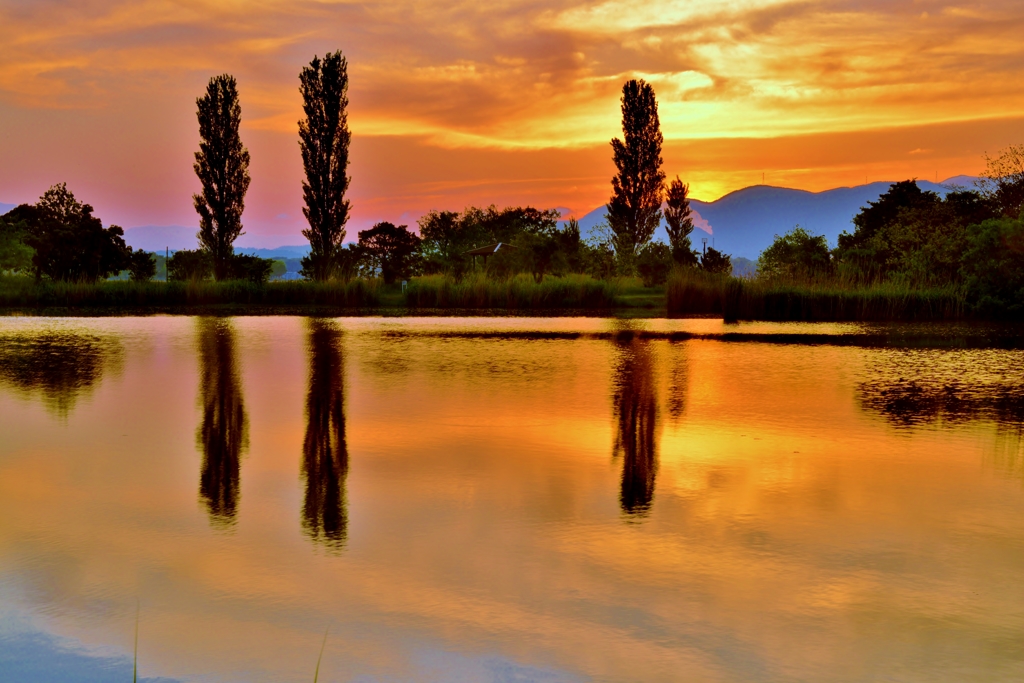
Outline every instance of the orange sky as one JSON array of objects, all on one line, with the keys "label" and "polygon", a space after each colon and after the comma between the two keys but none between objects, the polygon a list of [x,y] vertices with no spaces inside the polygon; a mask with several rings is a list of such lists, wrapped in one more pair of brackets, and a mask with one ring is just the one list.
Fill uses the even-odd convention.
[{"label": "orange sky", "polygon": [[987,2],[844,0],[813,2],[788,0],[648,1],[521,0],[474,3],[191,0],[0,0],[0,202],[34,201],[51,183],[64,181],[106,221],[125,225],[198,224],[190,199],[198,184],[190,166],[198,138],[193,104],[210,76],[226,71],[237,76],[242,99],[244,141],[252,153],[252,182],[244,218],[248,233],[239,243],[266,246],[301,242],[301,175],[296,123],[301,114],[296,74],[313,55],[341,48],[350,60],[354,232],[381,218],[409,223],[430,208],[459,209],[470,203],[557,205],[583,214],[606,201],[613,171],[607,141],[619,133],[618,94],[623,80],[638,75],[654,84],[660,104],[667,172],[692,183],[693,196],[707,200],[759,181],[814,190],[884,179],[945,177],[982,170],[982,154],[1024,141],[1023,7],[1008,0]]}]

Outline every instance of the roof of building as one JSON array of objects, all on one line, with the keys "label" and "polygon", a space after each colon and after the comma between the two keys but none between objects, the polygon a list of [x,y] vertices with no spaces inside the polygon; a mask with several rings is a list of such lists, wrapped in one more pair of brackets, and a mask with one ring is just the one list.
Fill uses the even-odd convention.
[{"label": "roof of building", "polygon": [[501,249],[516,249],[515,245],[499,242],[477,248],[465,252],[465,255],[475,256],[479,255],[484,256],[491,255]]}]

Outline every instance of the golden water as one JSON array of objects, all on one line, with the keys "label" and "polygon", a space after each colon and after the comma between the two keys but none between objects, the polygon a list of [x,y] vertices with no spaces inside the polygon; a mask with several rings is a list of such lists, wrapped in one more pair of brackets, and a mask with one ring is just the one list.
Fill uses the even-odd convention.
[{"label": "golden water", "polygon": [[[183,681],[310,681],[327,628],[320,681],[1000,681],[1024,679],[1024,352],[742,341],[743,334],[858,334],[861,326],[724,325],[719,321],[621,321],[594,319],[348,319],[155,317],[98,319],[0,318],[0,681],[129,680],[137,604],[140,675]],[[740,333],[727,341],[630,334],[644,332]]]}]

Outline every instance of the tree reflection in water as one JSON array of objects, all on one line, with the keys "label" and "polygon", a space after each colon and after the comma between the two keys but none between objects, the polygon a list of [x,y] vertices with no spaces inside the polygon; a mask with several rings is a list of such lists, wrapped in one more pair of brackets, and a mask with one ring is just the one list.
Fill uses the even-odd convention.
[{"label": "tree reflection in water", "polygon": [[1024,423],[1024,379],[1019,370],[1019,356],[1017,352],[989,351],[896,350],[878,354],[878,358],[869,369],[866,378],[858,385],[858,397],[863,410],[880,415],[899,427],[912,427],[931,423],[964,424],[981,420],[992,421],[1004,428],[1019,429]]},{"label": "tree reflection in water", "polygon": [[619,343],[620,352],[618,366],[615,370],[613,404],[616,432],[613,457],[623,457],[620,502],[622,510],[629,516],[642,517],[648,513],[653,499],[657,467],[658,409],[652,354],[649,342],[634,340]]},{"label": "tree reflection in water", "polygon": [[120,371],[123,353],[121,344],[115,339],[83,333],[62,331],[37,334],[18,334],[0,337],[0,384],[6,384],[19,393],[30,396],[38,392],[44,405],[60,417],[66,417],[79,397],[85,395],[97,385],[106,371]]},{"label": "tree reflection in water", "polygon": [[689,381],[688,364],[685,343],[671,342],[668,347],[671,358],[671,371],[667,402],[668,414],[673,424],[677,424],[686,411],[686,403]]},{"label": "tree reflection in water", "polygon": [[309,390],[307,400],[307,426],[303,449],[303,473],[306,483],[302,523],[304,531],[314,540],[334,549],[343,548],[347,535],[347,518],[345,496],[345,483],[348,467],[348,456],[345,432],[344,397],[344,361],[341,346],[341,332],[329,321],[313,319],[309,321]]},{"label": "tree reflection in water", "polygon": [[237,513],[240,477],[240,459],[248,444],[248,424],[237,367],[234,333],[229,320],[203,318],[198,320],[198,346],[200,361],[200,399],[203,412],[202,421],[197,431],[197,444],[202,450],[203,460],[200,478],[200,495],[206,506],[213,526],[228,527],[234,524]]}]

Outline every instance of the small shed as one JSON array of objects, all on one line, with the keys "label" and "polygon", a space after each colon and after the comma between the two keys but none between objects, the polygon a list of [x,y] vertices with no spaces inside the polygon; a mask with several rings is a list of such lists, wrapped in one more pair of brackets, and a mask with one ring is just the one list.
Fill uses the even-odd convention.
[{"label": "small shed", "polygon": [[498,242],[467,251],[464,254],[470,256],[475,264],[477,257],[482,257],[484,265],[486,268],[487,258],[500,250],[511,249],[517,249],[517,247],[506,243]]}]

